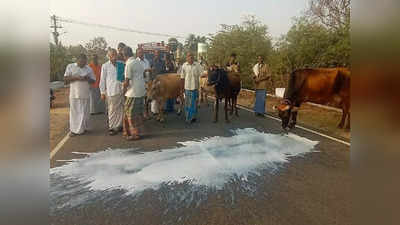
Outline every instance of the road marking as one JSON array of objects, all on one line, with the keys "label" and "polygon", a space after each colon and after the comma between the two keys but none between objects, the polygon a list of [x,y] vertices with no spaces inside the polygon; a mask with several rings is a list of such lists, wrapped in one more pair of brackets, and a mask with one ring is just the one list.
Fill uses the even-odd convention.
[{"label": "road marking", "polygon": [[51,160],[54,156],[61,148],[66,142],[70,137],[69,136],[69,132],[56,146],[50,153],[50,158]]},{"label": "road marking", "polygon": [[[296,127],[309,132],[326,138],[343,144],[348,146],[352,146],[351,145],[350,143],[328,135],[321,133],[317,131],[312,130],[296,124]],[[265,118],[266,117],[277,121],[281,121],[281,119],[265,114],[263,114]],[[254,112],[254,111],[245,107],[241,105],[237,104],[238,107],[247,111],[255,113]],[[215,101],[215,97],[208,96],[208,98],[214,99]]]}]

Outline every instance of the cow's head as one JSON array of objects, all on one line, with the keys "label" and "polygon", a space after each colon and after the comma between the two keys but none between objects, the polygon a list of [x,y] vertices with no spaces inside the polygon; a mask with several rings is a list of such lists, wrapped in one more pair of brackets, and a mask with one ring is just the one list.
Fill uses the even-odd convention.
[{"label": "cow's head", "polygon": [[219,74],[219,69],[211,69],[213,70],[208,70],[208,74],[207,85],[210,86],[215,85],[218,80]]},{"label": "cow's head", "polygon": [[282,128],[285,129],[286,129],[288,125],[290,120],[291,112],[293,111],[293,107],[290,101],[286,99],[285,99],[277,106],[273,106],[273,109],[278,111],[278,114],[280,118],[282,121]]},{"label": "cow's head", "polygon": [[160,86],[161,82],[158,80],[152,80],[154,81],[149,81],[147,84],[146,91],[147,89],[147,98],[150,100],[156,99],[157,96],[160,96]]}]

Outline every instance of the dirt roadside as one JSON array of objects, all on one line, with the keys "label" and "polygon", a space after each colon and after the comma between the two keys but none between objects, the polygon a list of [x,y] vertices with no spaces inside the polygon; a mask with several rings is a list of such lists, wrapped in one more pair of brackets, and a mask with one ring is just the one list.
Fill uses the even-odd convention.
[{"label": "dirt roadside", "polygon": [[64,88],[54,90],[55,99],[53,103],[53,108],[50,109],[50,124],[49,128],[50,130],[49,135],[50,149],[51,152],[54,148],[68,132],[69,114],[69,101],[68,103],[69,88]]}]

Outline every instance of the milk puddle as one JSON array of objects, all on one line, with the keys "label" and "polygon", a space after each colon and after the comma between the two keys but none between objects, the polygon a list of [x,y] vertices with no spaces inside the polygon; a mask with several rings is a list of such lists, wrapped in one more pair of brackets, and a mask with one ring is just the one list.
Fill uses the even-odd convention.
[{"label": "milk puddle", "polygon": [[[289,161],[290,157],[297,156],[313,151],[314,146],[319,142],[309,140],[293,134],[285,135],[262,133],[250,128],[234,130],[232,137],[212,137],[197,141],[189,141],[180,143],[183,147],[150,152],[140,152],[140,149],[112,149],[90,154],[85,158],[73,160],[65,165],[50,169],[50,199],[52,208],[74,207],[91,201],[108,198],[108,202],[115,196],[135,198],[146,190],[160,191],[164,190],[168,192],[169,197],[163,197],[169,201],[187,201],[188,205],[193,201],[197,201],[207,195],[207,190],[223,190],[227,188],[227,184],[234,181],[236,185],[243,187],[244,192],[251,192],[255,185],[250,178],[260,176],[266,171],[273,171]],[[186,188],[179,189],[182,185]]]}]

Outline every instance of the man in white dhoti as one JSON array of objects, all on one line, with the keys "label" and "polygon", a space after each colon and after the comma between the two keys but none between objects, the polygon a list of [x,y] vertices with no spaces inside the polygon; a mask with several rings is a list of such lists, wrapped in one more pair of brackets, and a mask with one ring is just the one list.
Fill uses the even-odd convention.
[{"label": "man in white dhoti", "polygon": [[64,76],[64,80],[68,83],[70,83],[70,94],[69,98],[70,102],[70,136],[72,137],[83,134],[89,130],[90,108],[90,102],[89,98],[90,88],[89,84],[94,83],[96,79],[94,74],[91,68],[87,64],[87,56],[84,54],[80,54],[78,58],[76,63],[69,64],[66,68]]},{"label": "man in white dhoti", "polygon": [[123,130],[122,129],[124,102],[122,90],[122,84],[117,78],[117,69],[116,65],[117,57],[117,51],[114,49],[110,49],[108,52],[109,61],[103,64],[101,70],[100,89],[101,95],[101,99],[106,100],[107,98],[108,111],[108,115],[109,135],[114,135]]}]

